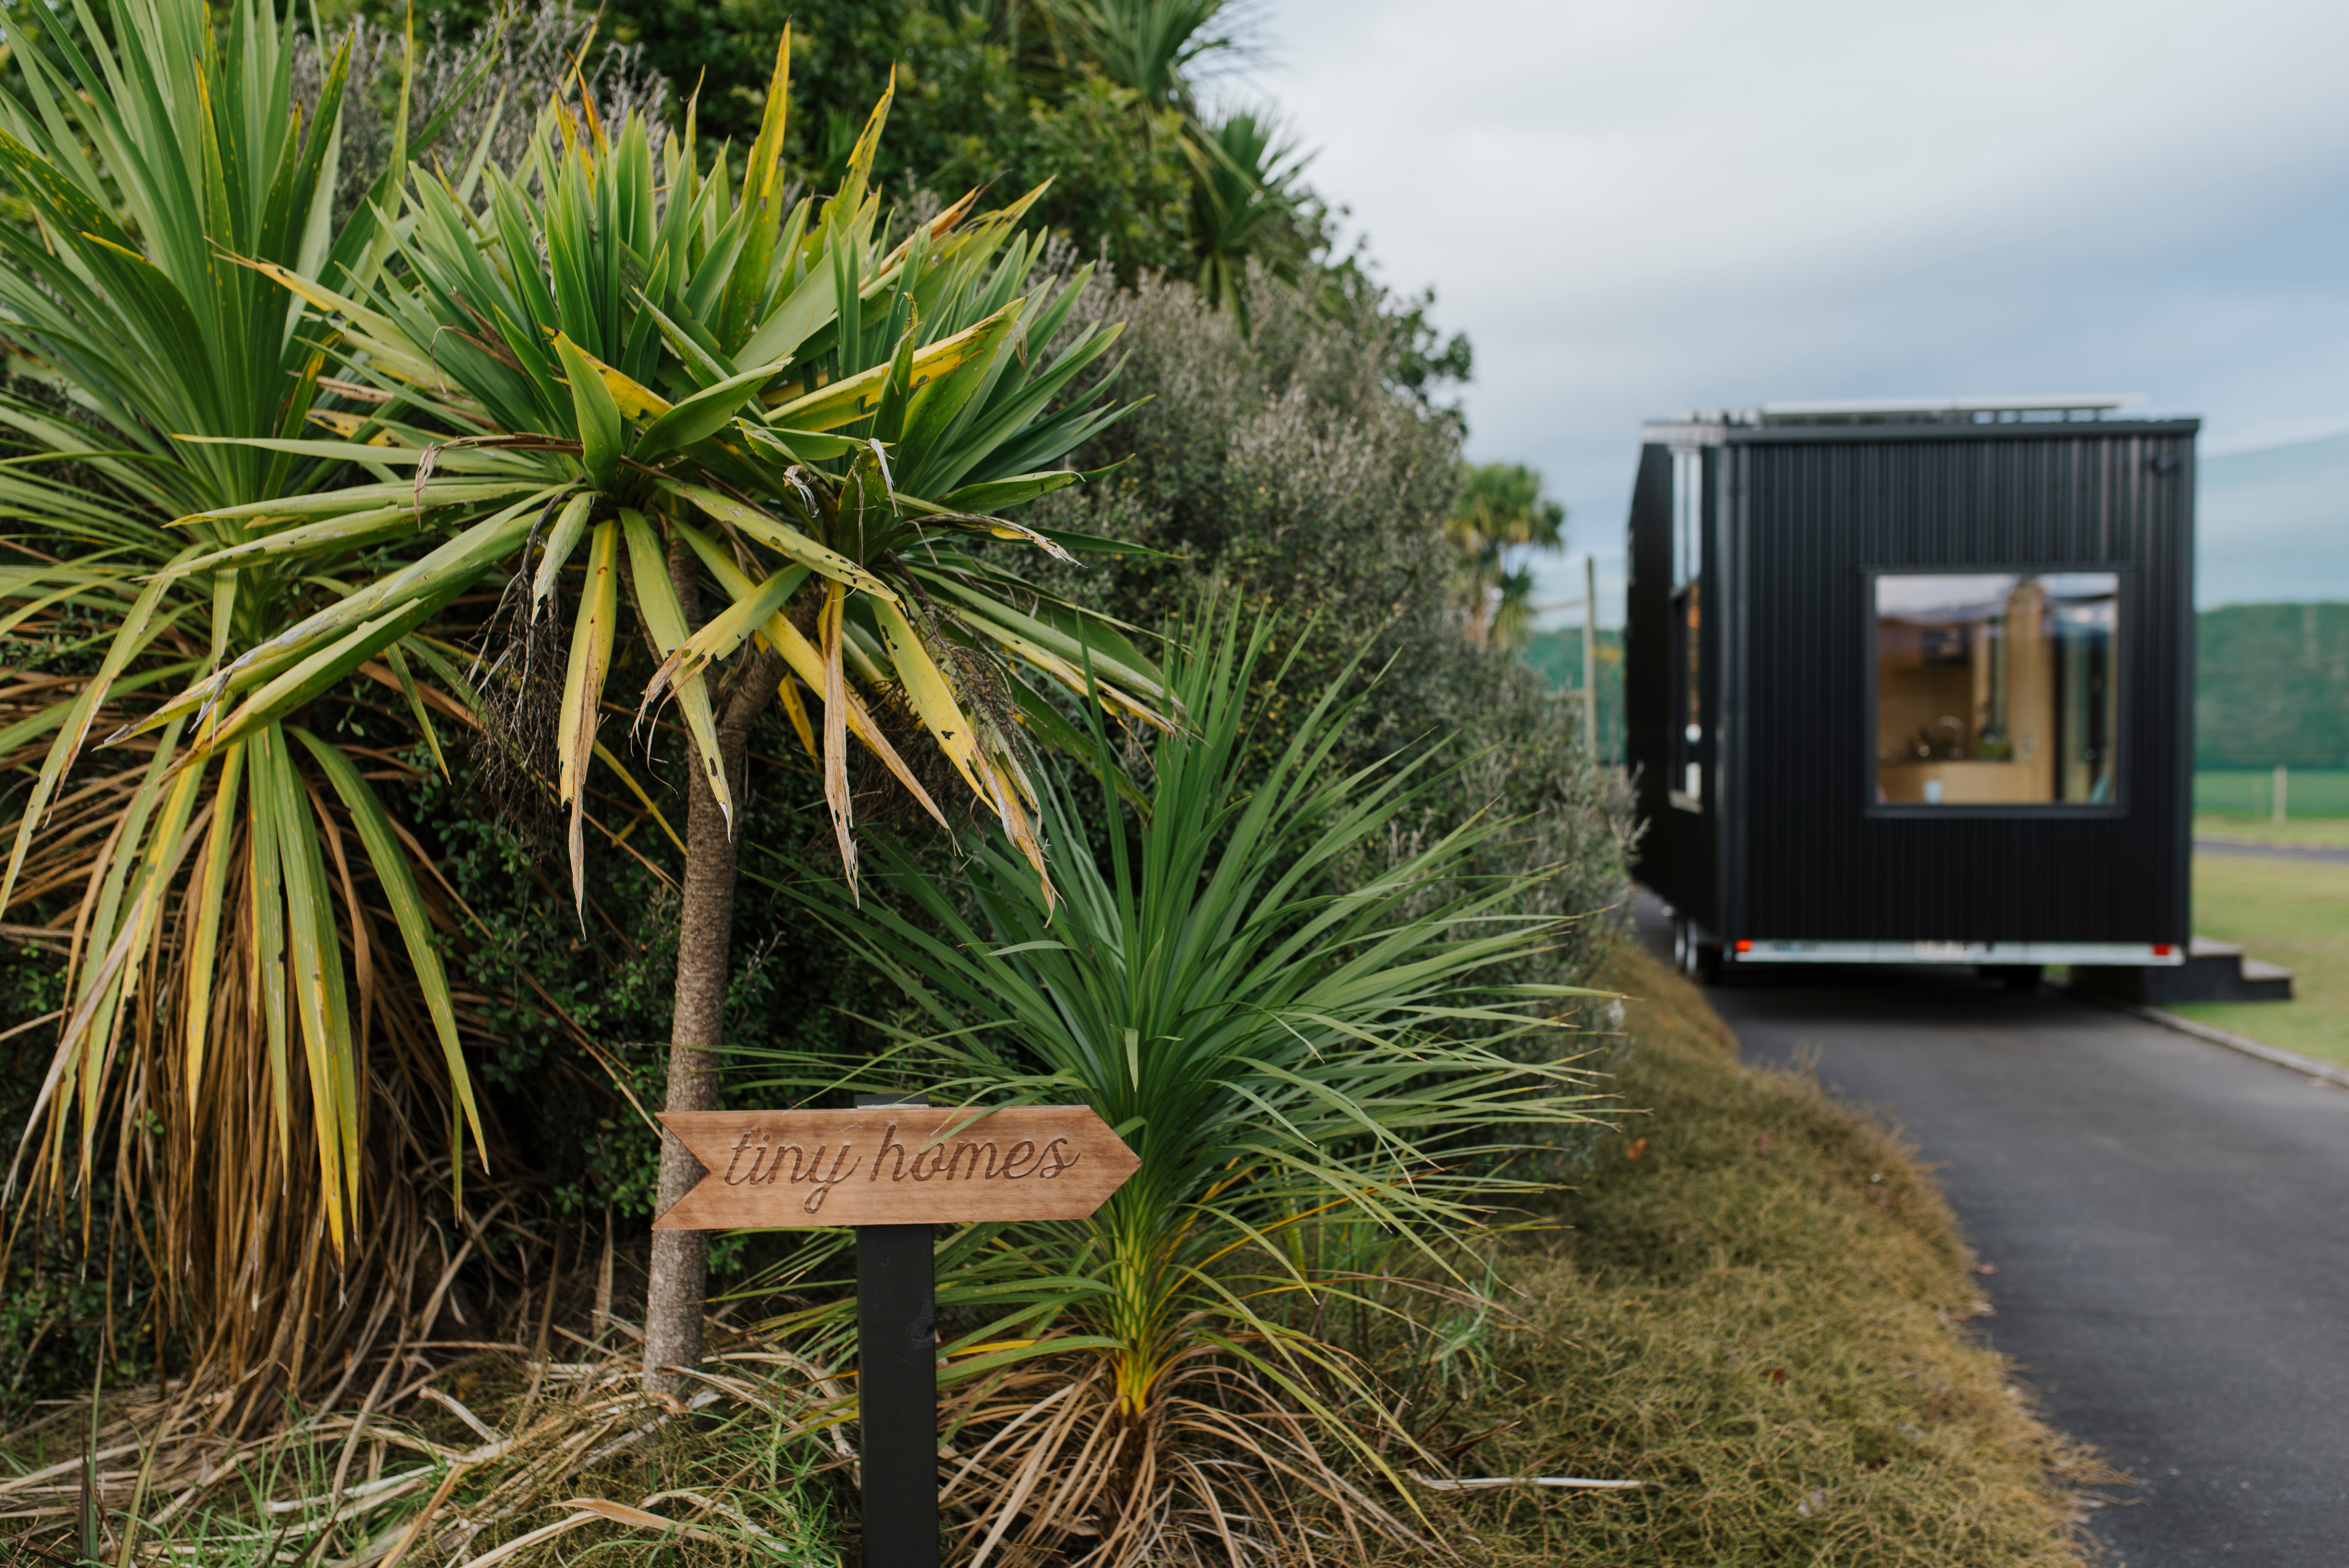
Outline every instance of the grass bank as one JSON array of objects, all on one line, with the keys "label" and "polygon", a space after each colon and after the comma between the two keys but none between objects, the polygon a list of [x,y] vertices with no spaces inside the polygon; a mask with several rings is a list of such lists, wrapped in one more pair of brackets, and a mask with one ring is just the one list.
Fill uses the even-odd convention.
[{"label": "grass bank", "polygon": [[[1446,1324],[1413,1403],[1430,1417],[1416,1428],[1459,1477],[1568,1476],[1641,1480],[1640,1490],[1599,1493],[1513,1485],[1478,1492],[1418,1492],[1440,1538],[1488,1568],[2069,1568],[2090,1562],[2071,1524],[2105,1471],[2034,1417],[2009,1366],[1966,1331],[1998,1282],[1978,1275],[1932,1180],[1897,1141],[1798,1075],[1745,1068],[1701,993],[1637,953],[1624,953],[1607,980],[1631,996],[1615,1082],[1634,1114],[1546,1215],[1495,1259],[1497,1291],[1516,1317]],[[566,1297],[505,1328],[511,1346],[421,1346],[364,1402],[240,1445],[147,1389],[113,1401],[95,1434],[66,1406],[0,1449],[0,1563],[37,1542],[51,1561],[380,1563],[405,1540],[411,1563],[657,1564],[753,1563],[829,1568],[854,1561],[854,1505],[843,1469],[845,1433],[804,1430],[810,1397],[837,1393],[775,1343],[721,1330],[713,1349],[715,1404],[692,1420],[658,1421],[635,1395],[635,1350],[624,1332],[592,1350],[558,1329],[578,1303]],[[83,1523],[77,1458],[94,1447],[101,1506]],[[1393,1568],[1432,1561],[1419,1549],[1384,1556]],[[189,1438],[157,1444],[179,1422]]]},{"label": "grass bank", "polygon": [[2193,927],[2198,933],[2241,944],[2253,958],[2284,965],[2294,971],[2295,1000],[2288,1002],[2181,1004],[2173,1010],[2187,1017],[2308,1055],[2349,1064],[2349,864],[2198,854],[2194,858]]},{"label": "grass bank", "polygon": [[1936,1186],[1901,1144],[1801,1076],[1747,1068],[1700,992],[1637,952],[1618,958],[1612,982],[1633,996],[1625,1025],[1633,1044],[1613,1070],[1628,1105],[1643,1109],[1601,1151],[1553,1217],[1566,1227],[1533,1234],[1505,1257],[1502,1276],[1524,1325],[1495,1336],[1485,1397],[1444,1423],[1436,1448],[1484,1435],[1456,1460],[1461,1477],[1555,1476],[1645,1480],[1638,1491],[1571,1491],[1520,1485],[1468,1494],[1444,1510],[1445,1534],[1479,1542],[1471,1558],[1505,1565],[1889,1564],[1986,1568],[2091,1562],[2072,1526],[2104,1472],[2091,1456],[2037,1420],[2007,1361],[1978,1345],[1963,1325],[1984,1309],[1995,1282],[1978,1275]]}]

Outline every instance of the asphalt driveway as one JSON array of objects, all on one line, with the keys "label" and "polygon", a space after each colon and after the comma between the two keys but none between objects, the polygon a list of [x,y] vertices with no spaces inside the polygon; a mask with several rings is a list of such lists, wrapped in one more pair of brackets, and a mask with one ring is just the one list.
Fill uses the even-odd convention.
[{"label": "asphalt driveway", "polygon": [[1815,1050],[1823,1080],[1847,1098],[1875,1106],[1921,1143],[1977,1251],[1998,1272],[1982,1282],[1996,1313],[1982,1324],[1991,1344],[2022,1362],[2050,1417],[2142,1481],[2128,1505],[2102,1509],[2091,1525],[2125,1568],[2241,1563],[2284,1568],[2349,1565],[2349,1091],[2069,997],[2053,987],[2018,995],[1953,971],[1794,971],[1714,986],[1710,997],[1755,1062],[1783,1064]]}]

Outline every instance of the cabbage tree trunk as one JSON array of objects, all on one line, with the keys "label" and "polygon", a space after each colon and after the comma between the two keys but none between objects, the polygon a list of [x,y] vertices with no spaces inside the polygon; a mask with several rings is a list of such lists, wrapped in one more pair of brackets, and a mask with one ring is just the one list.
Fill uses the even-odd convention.
[{"label": "cabbage tree trunk", "polygon": [[[719,1108],[720,1059],[737,874],[737,842],[700,767],[688,765],[688,803],[672,1033],[664,1108],[673,1112]],[[653,1232],[645,1319],[644,1388],[651,1395],[674,1398],[701,1358],[707,1294],[708,1234],[691,1230]],[[719,748],[738,813],[748,804],[744,761],[755,722],[775,696],[783,663],[772,650],[739,654],[719,703]],[[655,1212],[667,1210],[700,1179],[704,1169],[678,1139],[664,1133]],[[698,625],[698,586],[690,557],[671,553],[671,575],[689,625]]]}]

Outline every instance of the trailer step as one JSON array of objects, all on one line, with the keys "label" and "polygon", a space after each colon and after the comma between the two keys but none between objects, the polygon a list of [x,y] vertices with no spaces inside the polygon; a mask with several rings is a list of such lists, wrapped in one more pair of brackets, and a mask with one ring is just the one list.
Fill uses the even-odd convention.
[{"label": "trailer step", "polygon": [[2171,967],[2074,966],[2071,982],[2075,989],[2116,1001],[2148,1006],[2164,1006],[2178,1002],[2289,1001],[2293,997],[2293,976],[2289,969],[2247,957],[2240,945],[2196,935],[2191,940],[2186,963]]}]

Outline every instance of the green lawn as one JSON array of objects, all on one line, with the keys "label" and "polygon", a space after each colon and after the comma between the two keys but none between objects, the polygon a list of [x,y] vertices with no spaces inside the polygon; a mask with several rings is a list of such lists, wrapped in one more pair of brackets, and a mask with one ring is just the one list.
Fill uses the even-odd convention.
[{"label": "green lawn", "polygon": [[2290,1002],[2182,1004],[2174,1010],[2187,1017],[2305,1054],[2349,1064],[2349,865],[2197,854],[2194,859],[2194,930],[2199,934],[2242,944],[2249,956],[2290,967],[2294,971],[2295,1001]]}]

